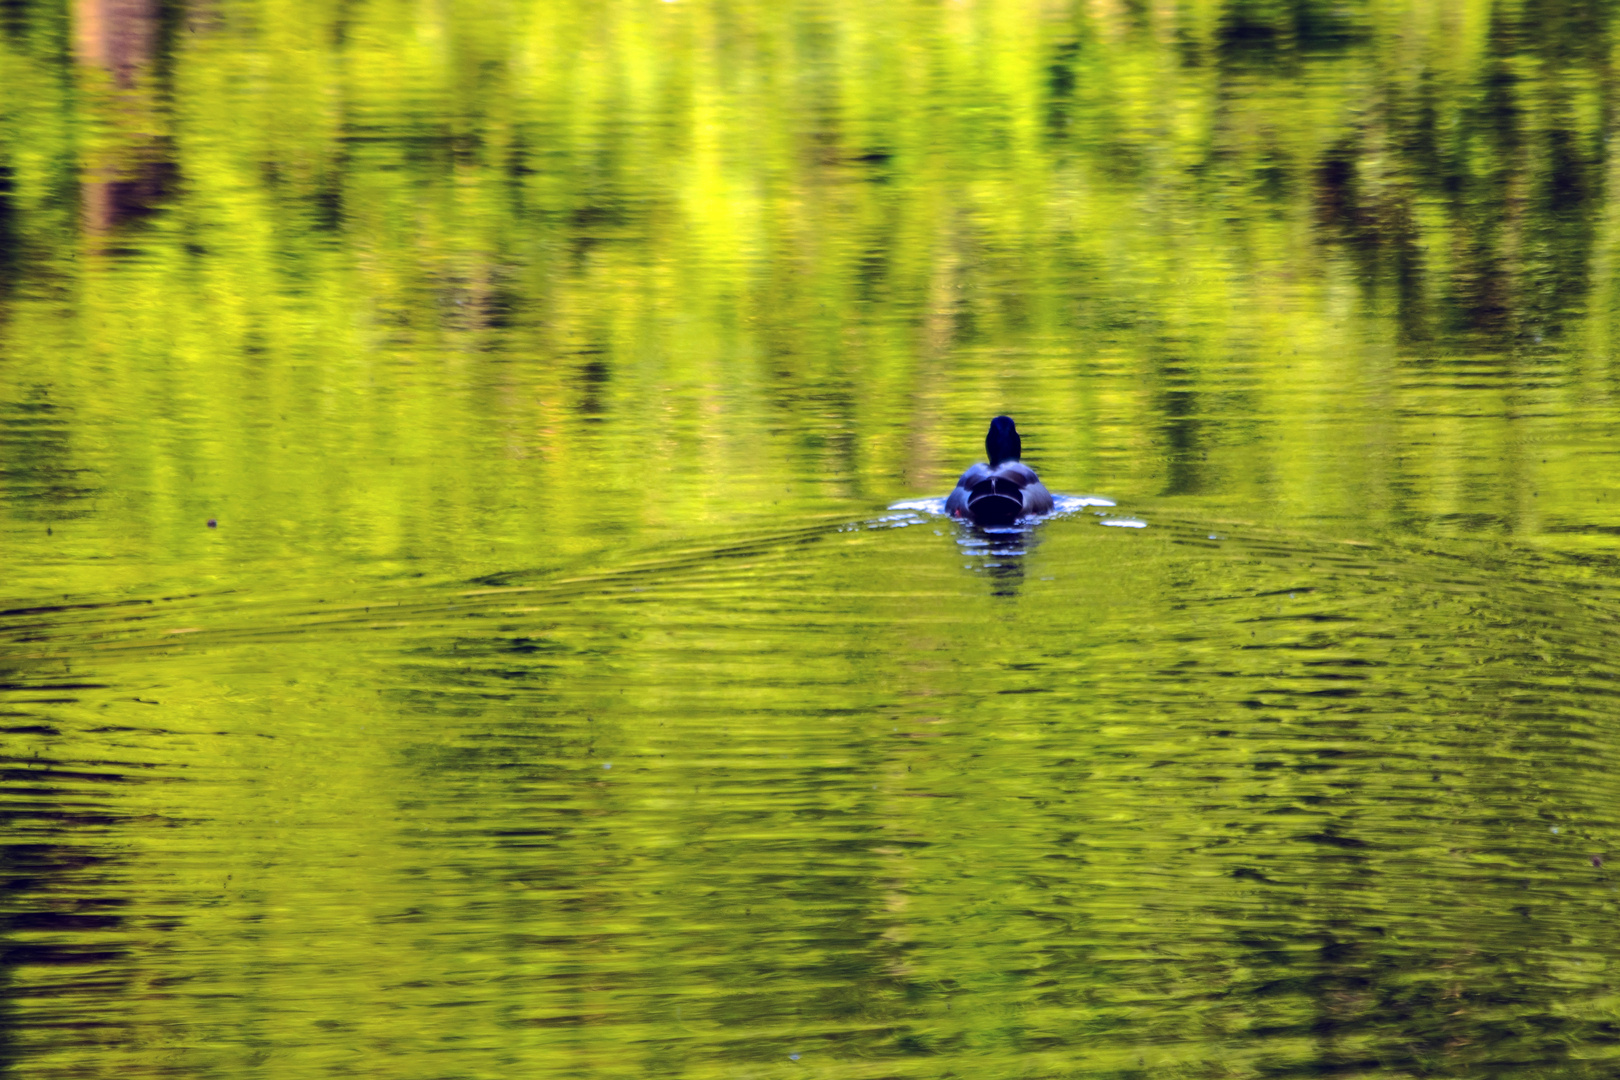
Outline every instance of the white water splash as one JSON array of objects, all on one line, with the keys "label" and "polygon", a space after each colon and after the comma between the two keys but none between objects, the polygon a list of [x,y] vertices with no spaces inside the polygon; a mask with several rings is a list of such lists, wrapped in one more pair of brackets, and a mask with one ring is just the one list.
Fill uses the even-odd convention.
[{"label": "white water splash", "polygon": [[[1049,514],[1037,516],[1028,520],[1043,520],[1074,513],[1089,507],[1114,507],[1116,502],[1105,497],[1093,495],[1075,495],[1057,494],[1053,496],[1054,508]],[[890,505],[888,510],[945,516],[946,497],[935,497],[900,501]],[[888,519],[876,519],[883,522]]]},{"label": "white water splash", "polygon": [[913,511],[913,507],[903,504],[897,504],[889,509],[901,509],[909,512],[892,514],[862,522],[853,522],[839,527],[837,531],[842,532],[892,528],[900,528],[926,523],[929,519]]}]

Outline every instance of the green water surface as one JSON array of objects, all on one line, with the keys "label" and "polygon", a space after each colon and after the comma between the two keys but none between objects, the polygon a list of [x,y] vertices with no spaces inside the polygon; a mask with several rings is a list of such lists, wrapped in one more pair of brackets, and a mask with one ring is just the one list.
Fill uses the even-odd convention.
[{"label": "green water surface", "polygon": [[[1620,86],[1620,7],[1595,0],[10,0],[0,5],[0,1072],[21,1078],[797,1078],[1614,1077],[1619,1069],[1620,687]],[[1054,491],[1112,501],[993,537],[897,502],[945,494],[999,411],[1017,417],[1027,459]]]}]

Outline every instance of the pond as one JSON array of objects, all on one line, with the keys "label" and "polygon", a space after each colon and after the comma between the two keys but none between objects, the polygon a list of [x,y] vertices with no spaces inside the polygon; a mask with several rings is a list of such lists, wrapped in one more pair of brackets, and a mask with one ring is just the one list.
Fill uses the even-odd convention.
[{"label": "pond", "polygon": [[[1620,1066],[1620,236],[1616,8],[1579,2],[1166,0],[641,0],[395,4],[381,0],[13,0],[0,10],[0,860],[0,1068],[17,1077],[464,1078],[1608,1077]],[[1060,512],[1011,531],[978,531],[936,512],[998,413],[1011,415]]]}]

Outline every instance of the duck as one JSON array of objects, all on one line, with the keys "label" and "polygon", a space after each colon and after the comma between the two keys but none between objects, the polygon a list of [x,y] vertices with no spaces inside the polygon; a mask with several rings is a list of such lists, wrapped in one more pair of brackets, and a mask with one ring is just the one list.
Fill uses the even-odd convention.
[{"label": "duck", "polygon": [[1033,469],[1021,462],[1021,439],[1012,418],[1002,415],[992,419],[985,441],[988,463],[975,463],[963,473],[945,503],[947,515],[982,525],[1010,525],[1022,516],[1049,513],[1053,508],[1053,499]]}]

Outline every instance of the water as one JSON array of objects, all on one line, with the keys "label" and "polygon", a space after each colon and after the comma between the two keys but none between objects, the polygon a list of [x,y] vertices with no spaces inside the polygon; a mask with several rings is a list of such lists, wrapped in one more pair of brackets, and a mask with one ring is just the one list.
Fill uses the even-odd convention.
[{"label": "water", "polygon": [[[1613,925],[1620,908],[1620,368],[1615,363],[1614,16],[1602,4],[888,3],[168,4],[14,1],[0,15],[0,1068],[17,1077],[1292,1077],[1611,1077],[1620,1048]],[[996,412],[1009,412],[1063,513],[1021,529],[978,534],[936,514]]]}]

